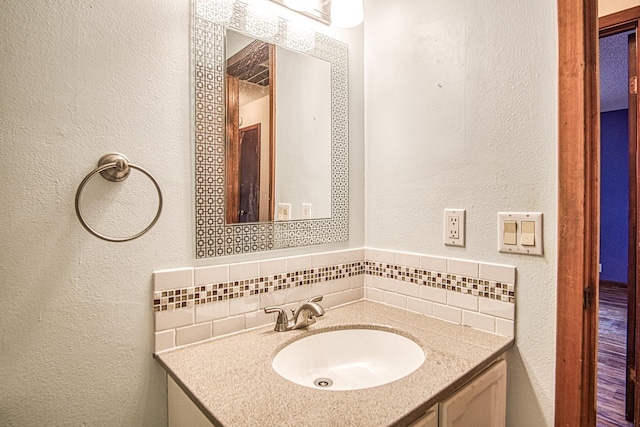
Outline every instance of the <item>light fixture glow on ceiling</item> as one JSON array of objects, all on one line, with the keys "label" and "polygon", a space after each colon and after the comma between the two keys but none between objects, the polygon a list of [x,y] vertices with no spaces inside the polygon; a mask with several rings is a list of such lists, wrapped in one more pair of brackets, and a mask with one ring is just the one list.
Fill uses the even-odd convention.
[{"label": "light fixture glow on ceiling", "polygon": [[342,28],[351,28],[360,25],[363,21],[364,17],[363,4],[363,0],[331,0],[331,25]]}]

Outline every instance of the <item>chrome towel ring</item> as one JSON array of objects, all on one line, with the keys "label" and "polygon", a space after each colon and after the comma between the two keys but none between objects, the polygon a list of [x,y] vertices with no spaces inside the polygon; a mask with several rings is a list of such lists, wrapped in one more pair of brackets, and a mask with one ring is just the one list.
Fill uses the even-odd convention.
[{"label": "chrome towel ring", "polygon": [[[75,201],[75,208],[77,216],[80,222],[85,229],[94,236],[109,242],[124,242],[133,240],[143,235],[155,225],[161,215],[163,204],[163,199],[161,190],[155,178],[147,171],[141,167],[130,163],[126,157],[119,153],[107,153],[101,157],[98,163],[98,167],[88,174],[81,182],[76,192]],[[156,214],[151,223],[145,229],[134,235],[122,238],[114,238],[106,236],[98,232],[88,225],[83,216],[80,204],[81,195],[87,182],[95,175],[100,173],[102,177],[112,182],[119,182],[124,180],[129,176],[131,169],[138,170],[147,176],[155,186],[158,194],[158,209]]]}]

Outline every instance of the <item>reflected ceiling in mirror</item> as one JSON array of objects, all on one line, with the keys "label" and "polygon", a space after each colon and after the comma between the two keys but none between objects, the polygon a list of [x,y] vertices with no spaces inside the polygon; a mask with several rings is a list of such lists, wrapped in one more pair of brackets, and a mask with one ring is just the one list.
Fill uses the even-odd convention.
[{"label": "reflected ceiling in mirror", "polygon": [[[195,123],[195,174],[196,258],[203,258],[344,241],[348,240],[348,67],[346,45],[324,35],[310,31],[238,1],[224,0],[194,0],[193,40]],[[330,65],[330,132],[330,217],[320,219],[250,222],[240,224],[227,221],[227,205],[228,165],[225,42],[227,29],[325,61]],[[288,125],[277,122],[277,126],[287,129]],[[312,104],[314,100],[301,100]]]}]

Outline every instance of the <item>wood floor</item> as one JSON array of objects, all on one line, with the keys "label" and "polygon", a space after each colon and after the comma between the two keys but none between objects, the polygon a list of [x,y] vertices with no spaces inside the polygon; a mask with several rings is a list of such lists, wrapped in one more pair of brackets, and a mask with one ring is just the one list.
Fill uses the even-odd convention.
[{"label": "wood floor", "polygon": [[598,369],[597,417],[597,427],[622,427],[633,426],[633,423],[626,421],[624,416],[625,394],[626,359],[626,349],[627,289],[619,286],[604,284],[600,286]]}]

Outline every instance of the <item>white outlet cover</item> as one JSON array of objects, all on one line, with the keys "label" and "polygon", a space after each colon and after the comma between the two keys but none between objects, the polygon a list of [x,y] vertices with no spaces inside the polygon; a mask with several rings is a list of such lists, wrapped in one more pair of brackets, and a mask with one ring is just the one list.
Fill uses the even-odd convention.
[{"label": "white outlet cover", "polygon": [[[508,253],[526,255],[534,255],[543,256],[543,216],[542,212],[498,212],[498,251],[502,253]],[[534,246],[528,246],[522,245],[522,238],[521,234],[522,228],[522,221],[532,221],[535,223]],[[516,221],[516,229],[517,241],[515,245],[506,245],[504,242],[504,221]]]},{"label": "white outlet cover", "polygon": [[[445,245],[452,246],[465,247],[466,211],[467,210],[462,209],[444,209],[444,220],[443,227],[444,225],[443,241]],[[450,230],[451,219],[457,219],[458,237],[454,239],[451,235]]]}]

